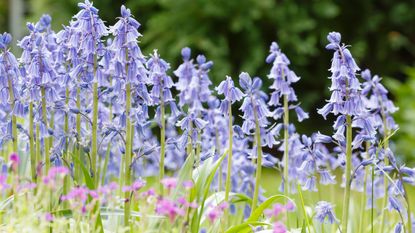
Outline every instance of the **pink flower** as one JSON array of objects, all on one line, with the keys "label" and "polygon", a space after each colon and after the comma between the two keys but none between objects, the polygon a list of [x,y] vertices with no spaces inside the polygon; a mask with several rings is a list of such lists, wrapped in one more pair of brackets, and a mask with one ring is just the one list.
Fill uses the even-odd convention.
[{"label": "pink flower", "polygon": [[229,207],[229,206],[228,202],[223,202],[219,204],[218,207],[221,211],[223,211]]},{"label": "pink flower", "polygon": [[132,187],[130,186],[123,186],[122,188],[122,192],[128,192],[132,191]]},{"label": "pink flower", "polygon": [[288,201],[288,202],[285,206],[286,210],[292,212],[290,211],[294,211],[296,207],[292,201]]},{"label": "pink flower", "polygon": [[16,153],[12,153],[9,158],[9,159],[11,162],[11,166],[13,171],[16,172],[17,172],[18,165],[20,164],[20,158]]},{"label": "pink flower", "polygon": [[265,212],[265,214],[269,217],[278,217],[280,213],[284,211],[286,209],[285,206],[279,203],[278,203],[274,205],[272,209],[267,209]]},{"label": "pink flower", "polygon": [[49,222],[52,222],[53,220],[54,219],[52,214],[48,212],[48,213],[45,214],[45,220]]},{"label": "pink flower", "polygon": [[287,232],[286,228],[284,224],[280,222],[275,222],[277,223],[274,223],[273,229],[273,233],[285,233]]},{"label": "pink flower", "polygon": [[213,222],[218,218],[219,218],[222,213],[221,211],[216,208],[214,208],[208,212],[208,219],[212,222]]},{"label": "pink flower", "polygon": [[147,197],[148,196],[154,196],[156,193],[154,189],[155,188],[151,188],[149,189],[145,192],[143,192],[143,196]]},{"label": "pink flower", "polygon": [[166,199],[161,199],[157,202],[156,207],[156,213],[163,215],[168,216],[170,221],[173,222],[177,215],[178,216],[184,216],[185,215],[185,211],[177,206],[173,201]]},{"label": "pink flower", "polygon": [[0,175],[0,190],[2,190],[2,191],[10,188],[11,187],[7,182],[7,176],[5,175]]},{"label": "pink flower", "polygon": [[193,188],[194,184],[193,181],[189,180],[190,181],[184,181],[183,183],[183,187],[188,190],[192,188]]},{"label": "pink flower", "polygon": [[136,180],[132,185],[132,189],[135,191],[137,191],[143,187],[144,185],[145,187],[146,182],[142,180]]},{"label": "pink flower", "polygon": [[230,205],[226,202],[223,202],[218,205],[213,207],[212,208],[208,213],[208,219],[212,222],[213,222],[223,214],[224,210],[228,208],[229,206]]},{"label": "pink flower", "polygon": [[20,162],[20,158],[16,153],[12,153],[9,158],[9,160],[13,163],[17,164],[17,166]]},{"label": "pink flower", "polygon": [[177,185],[177,178],[173,177],[167,177],[169,178],[165,178],[161,180],[161,182],[164,186],[166,188],[170,190],[175,188]]}]

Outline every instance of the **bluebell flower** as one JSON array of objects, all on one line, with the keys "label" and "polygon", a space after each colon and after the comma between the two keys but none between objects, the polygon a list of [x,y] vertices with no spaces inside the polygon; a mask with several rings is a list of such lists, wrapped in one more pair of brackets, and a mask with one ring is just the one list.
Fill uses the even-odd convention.
[{"label": "bluebell flower", "polygon": [[176,84],[176,88],[179,92],[179,106],[182,107],[186,104],[197,112],[203,111],[202,103],[206,103],[211,95],[211,91],[209,87],[212,83],[209,78],[208,74],[213,65],[213,61],[207,61],[205,55],[198,55],[196,58],[196,65],[190,57],[191,55],[191,50],[188,48],[182,48],[183,63],[173,73],[179,78]]},{"label": "bluebell flower", "polygon": [[242,127],[243,132],[246,134],[252,134],[252,132],[255,128],[255,121],[258,120],[259,126],[262,128],[266,128],[269,124],[267,118],[271,116],[271,113],[266,105],[267,95],[259,89],[262,87],[262,82],[260,78],[256,77],[252,80],[248,73],[241,73],[239,77],[239,83],[244,92],[245,96],[241,105],[240,109],[243,113],[243,117],[244,121]]},{"label": "bluebell flower", "polygon": [[[171,90],[174,84],[170,76],[167,75],[167,71],[170,69],[170,65],[165,61],[159,57],[158,51],[154,51],[150,58],[147,62],[146,65],[149,71],[148,77],[149,81],[152,86],[152,88],[149,94],[152,100],[152,104],[159,105],[162,98],[164,105],[170,106],[171,110],[171,114],[173,118],[177,118],[180,113],[176,105],[175,100],[172,95]],[[157,113],[156,120],[160,118],[160,114],[158,112],[161,110],[159,106],[156,111]],[[161,120],[157,120],[158,123]]]},{"label": "bluebell flower", "polygon": [[330,78],[332,82],[331,87],[329,88],[332,93],[331,97],[327,104],[323,108],[318,110],[318,113],[322,115],[325,119],[329,113],[355,116],[362,114],[365,110],[365,108],[361,94],[361,85],[355,73],[361,69],[356,64],[348,48],[348,46],[340,44],[341,36],[338,32],[330,32],[327,38],[330,43],[325,47],[330,50],[334,50],[334,53],[330,70],[332,74]]},{"label": "bluebell flower", "polygon": [[[365,81],[362,85],[362,94],[365,98],[364,97],[365,104],[369,110],[371,114],[374,123],[371,124],[377,124],[375,128],[379,128],[381,134],[385,135],[386,131],[394,130],[398,128],[398,126],[395,122],[393,118],[392,114],[396,112],[398,109],[388,97],[388,90],[380,83],[381,79],[378,75],[372,76],[370,70],[367,69],[361,72],[361,76]],[[385,120],[386,125],[383,124],[383,120]],[[385,130],[384,127],[388,127]]]},{"label": "bluebell flower", "polygon": [[222,102],[221,100],[220,109],[222,113],[222,114],[227,115],[229,106],[230,105],[237,101],[241,100],[244,95],[239,88],[235,87],[232,79],[229,75],[228,77],[227,75],[226,80],[222,81],[216,89],[219,95],[220,95],[224,94],[225,98]]},{"label": "bluebell flower", "polygon": [[328,223],[332,224],[334,223],[338,223],[339,221],[336,217],[334,212],[333,210],[333,206],[331,203],[324,201],[319,201],[316,206],[315,208],[316,214],[315,218],[321,223],[326,223],[326,217],[328,222]]},{"label": "bluebell flower", "polygon": [[[270,53],[266,59],[266,63],[272,63],[272,67],[268,76],[268,78],[273,79],[273,83],[270,87],[273,91],[270,98],[268,105],[276,107],[273,113],[274,120],[275,119],[281,118],[281,114],[277,113],[282,111],[283,105],[282,101],[280,101],[281,96],[286,96],[289,103],[293,103],[297,102],[297,97],[293,88],[291,85],[299,81],[301,79],[289,68],[290,62],[286,56],[280,49],[276,42],[272,42],[270,49]],[[294,106],[295,111],[300,122],[309,117],[308,113],[304,112],[302,108],[298,106]]]}]

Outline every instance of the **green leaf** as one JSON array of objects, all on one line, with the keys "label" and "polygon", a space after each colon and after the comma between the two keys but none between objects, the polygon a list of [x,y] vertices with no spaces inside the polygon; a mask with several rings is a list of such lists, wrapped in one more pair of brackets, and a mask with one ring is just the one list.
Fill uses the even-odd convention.
[{"label": "green leaf", "polygon": [[177,187],[174,191],[172,197],[173,195],[173,199],[176,199],[183,190],[182,187],[183,182],[191,179],[192,169],[193,171],[194,157],[194,153],[191,153],[187,158],[185,162],[179,171],[179,173],[177,177],[178,181],[177,183]]},{"label": "green leaf", "polygon": [[[223,202],[225,199],[225,191],[220,191],[222,192],[218,192],[214,193],[208,197],[205,201],[205,206],[216,206]],[[245,194],[237,193],[229,193],[229,202],[230,204],[234,204],[242,202],[247,202],[245,203],[250,204],[252,203],[252,199],[246,195]],[[201,215],[201,225],[202,223],[202,226],[206,219],[206,211],[205,209]]]},{"label": "green leaf", "polygon": [[257,221],[261,215],[262,215],[264,210],[270,207],[276,200],[284,198],[288,199],[294,203],[290,198],[284,195],[278,194],[280,195],[276,195],[272,196],[265,201],[255,209],[255,210],[247,220],[248,221]]},{"label": "green leaf", "polygon": [[228,229],[225,233],[236,233],[247,232],[252,231],[252,227],[259,226],[271,226],[271,224],[265,222],[255,221],[247,221],[243,223],[232,227]]},{"label": "green leaf", "polygon": [[[78,164],[81,168],[82,172],[84,175],[85,180],[86,184],[89,189],[93,190],[95,189],[95,185],[93,180],[91,176],[89,174],[88,170],[85,166],[76,156],[72,156],[73,160],[75,164],[78,163]],[[97,213],[97,218],[96,222],[95,229],[100,231],[101,233],[105,232],[103,230],[103,226],[100,212],[98,203],[94,206],[93,213]],[[89,203],[92,199],[91,196],[88,196],[88,199]]]},{"label": "green leaf", "polygon": [[[199,188],[203,190],[203,196],[201,200],[197,200],[200,205],[200,206],[196,212],[193,217],[191,226],[192,232],[198,233],[201,221],[201,215],[204,211],[205,201],[207,199],[210,189],[211,184],[217,171],[227,154],[227,149],[220,158],[212,165],[209,164],[209,161],[205,161],[205,163],[201,166],[209,166],[209,172],[207,172],[208,176],[207,177],[201,176],[197,176],[196,179],[197,177],[196,183],[198,183],[202,184]],[[212,157],[208,160],[213,159]]]}]

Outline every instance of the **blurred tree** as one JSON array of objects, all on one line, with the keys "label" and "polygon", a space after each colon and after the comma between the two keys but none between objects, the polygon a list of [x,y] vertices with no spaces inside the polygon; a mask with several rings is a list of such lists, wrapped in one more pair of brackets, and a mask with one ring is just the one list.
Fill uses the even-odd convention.
[{"label": "blurred tree", "polygon": [[415,147],[413,146],[415,141],[415,97],[415,67],[410,68],[406,68],[405,71],[408,76],[407,82],[401,82],[397,80],[393,79],[388,79],[387,86],[394,93],[395,99],[395,104],[399,107],[399,111],[395,115],[396,120],[399,126],[399,131],[391,138],[397,143],[393,144],[394,150],[400,155],[404,155],[407,160],[415,161]]}]

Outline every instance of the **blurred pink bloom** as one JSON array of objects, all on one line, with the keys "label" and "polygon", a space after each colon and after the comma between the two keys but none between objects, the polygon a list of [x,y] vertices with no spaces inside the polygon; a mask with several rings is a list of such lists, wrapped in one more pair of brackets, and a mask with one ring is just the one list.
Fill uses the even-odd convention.
[{"label": "blurred pink bloom", "polygon": [[48,213],[45,214],[45,220],[49,222],[53,221],[53,219],[54,219],[52,214],[48,212]]},{"label": "blurred pink bloom", "polygon": [[177,185],[177,178],[173,177],[169,177],[162,179],[161,182],[164,186],[166,188],[170,190],[175,188]]},{"label": "blurred pink bloom", "polygon": [[189,189],[193,188],[194,184],[193,181],[189,180],[190,181],[185,181],[184,180],[183,185],[185,189]]},{"label": "blurred pink bloom", "polygon": [[168,216],[170,221],[173,222],[177,215],[178,216],[184,216],[185,214],[185,210],[182,209],[177,206],[173,201],[166,199],[161,199],[157,202],[156,207],[156,213],[159,214],[163,215]]},{"label": "blurred pink bloom", "polygon": [[273,229],[273,233],[286,233],[287,231],[287,230],[284,224],[280,222],[275,222],[277,223],[274,223]]},{"label": "blurred pink bloom", "polygon": [[269,217],[278,217],[280,213],[286,210],[285,206],[279,203],[273,205],[272,209],[269,209],[265,210],[265,214]]},{"label": "blurred pink bloom", "polygon": [[296,206],[295,205],[292,201],[288,201],[288,202],[285,206],[286,210],[291,212],[295,210]]},{"label": "blurred pink bloom", "polygon": [[9,158],[9,160],[13,163],[17,164],[17,166],[20,162],[20,158],[16,153],[12,153]]},{"label": "blurred pink bloom", "polygon": [[16,172],[17,172],[18,165],[20,164],[20,158],[16,153],[12,153],[9,158],[9,159],[11,162],[11,166],[13,171]]},{"label": "blurred pink bloom", "polygon": [[214,208],[208,212],[208,219],[212,222],[213,222],[218,218],[219,218],[222,213],[221,211],[216,208]]}]

